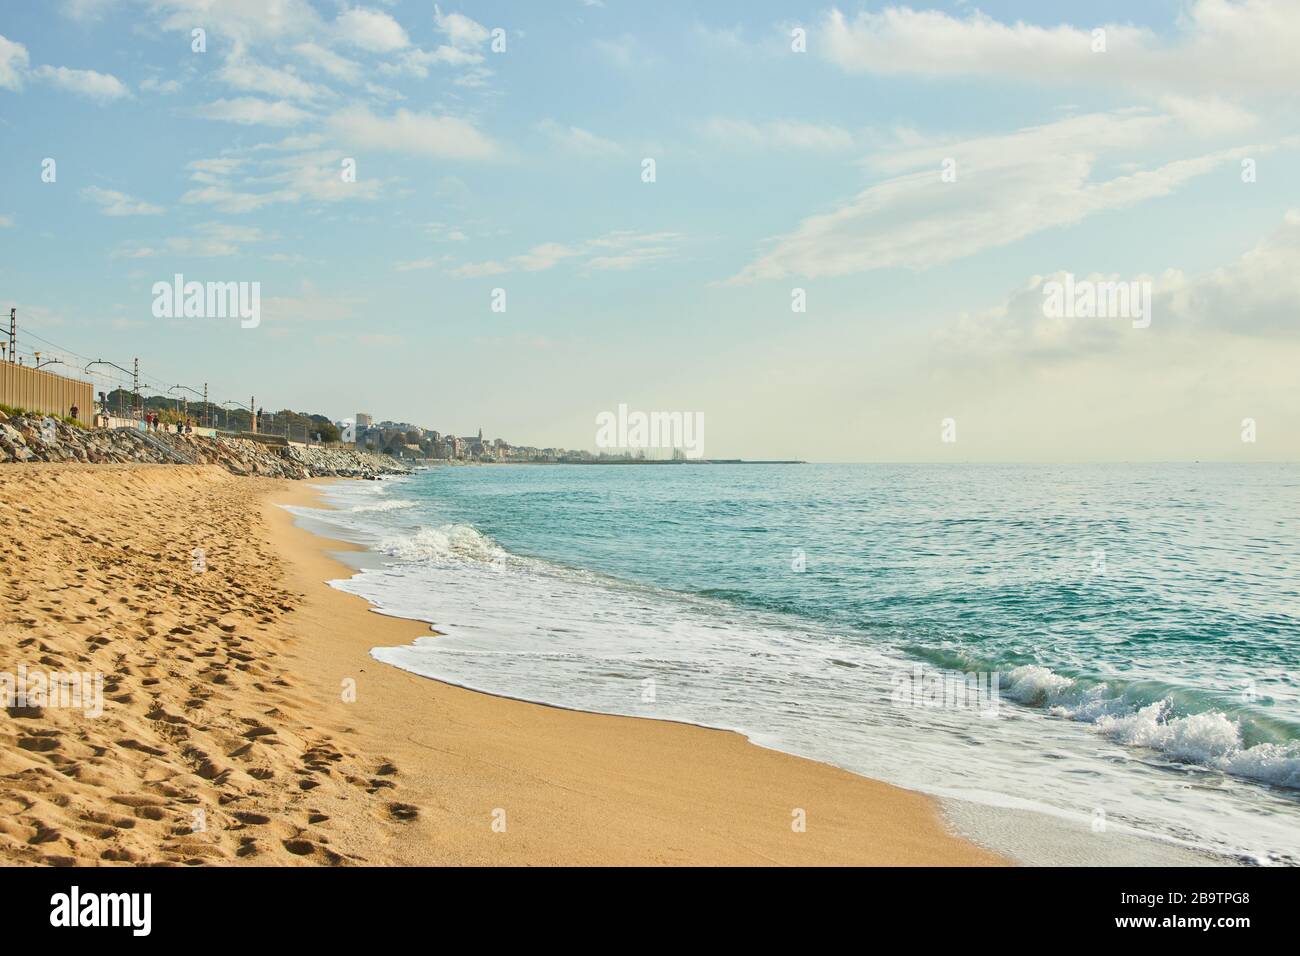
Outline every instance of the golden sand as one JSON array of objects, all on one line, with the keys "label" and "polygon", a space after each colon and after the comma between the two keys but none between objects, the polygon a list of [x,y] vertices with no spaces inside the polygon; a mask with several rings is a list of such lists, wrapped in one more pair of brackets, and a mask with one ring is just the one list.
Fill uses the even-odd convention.
[{"label": "golden sand", "polygon": [[[315,503],[312,488],[282,480],[236,478],[214,467],[61,465],[0,467],[0,671],[103,672],[104,715],[57,707],[10,709],[0,727],[0,859],[8,863],[497,864],[998,864],[1000,857],[949,834],[929,797],[751,745],[739,735],[671,723],[579,713],[473,693],[391,668],[368,657],[373,646],[405,644],[430,632],[424,625],[377,615],[363,601],[321,583],[351,573],[326,552],[348,548],[296,528],[281,503]],[[806,832],[791,827],[796,809],[806,817]],[[195,548],[201,549],[205,571],[195,571]]]}]

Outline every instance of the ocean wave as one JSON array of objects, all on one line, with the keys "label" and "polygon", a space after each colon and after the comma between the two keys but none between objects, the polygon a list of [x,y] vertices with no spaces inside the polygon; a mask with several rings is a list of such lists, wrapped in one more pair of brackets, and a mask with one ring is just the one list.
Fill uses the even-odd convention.
[{"label": "ocean wave", "polygon": [[1091,725],[1096,732],[1120,745],[1151,750],[1173,760],[1288,789],[1300,789],[1300,728],[1265,716],[1240,703],[1235,705],[1199,692],[1163,682],[1072,677],[1035,663],[1008,664],[981,659],[951,647],[912,646],[907,649],[941,669],[968,672],[998,672],[1000,696],[1015,703],[1058,717]]},{"label": "ocean wave", "polygon": [[392,499],[373,504],[364,504],[353,506],[347,510],[351,513],[359,513],[382,512],[407,509],[415,506],[416,502],[404,499]]},{"label": "ocean wave", "polygon": [[1176,711],[1176,692],[1166,693],[1151,701],[1142,700],[1153,689],[1139,684],[1121,686],[1066,677],[1040,665],[1020,665],[1003,676],[1005,695],[1018,703],[1047,710],[1050,714],[1092,724],[1099,733],[1117,743],[1157,751],[1172,759],[1279,786],[1300,789],[1300,740],[1247,744],[1242,725],[1248,726],[1255,737],[1276,732],[1254,724],[1245,715],[1233,716],[1218,708],[1180,713]]},{"label": "ocean wave", "polygon": [[1023,665],[1013,669],[1007,676],[1006,694],[1014,700],[1025,705],[1041,707],[1075,686],[1075,682],[1044,667],[1037,665]]},{"label": "ocean wave", "polygon": [[378,550],[382,553],[407,561],[463,562],[468,561],[499,565],[509,557],[508,552],[488,536],[468,524],[448,524],[437,527],[424,527],[414,534],[386,539],[379,544]]},{"label": "ocean wave", "polygon": [[1212,711],[1176,716],[1169,701],[1163,699],[1124,716],[1105,716],[1096,721],[1097,729],[1106,736],[1121,743],[1159,751],[1177,760],[1201,765],[1283,787],[1300,790],[1300,744],[1293,742],[1283,744],[1263,743],[1248,747],[1243,746],[1240,721],[1220,711]]}]

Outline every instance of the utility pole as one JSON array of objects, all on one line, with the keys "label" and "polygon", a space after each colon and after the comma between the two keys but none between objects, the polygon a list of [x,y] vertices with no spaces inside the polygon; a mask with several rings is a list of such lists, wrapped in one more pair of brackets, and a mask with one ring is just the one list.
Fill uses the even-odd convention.
[{"label": "utility pole", "polygon": [[15,361],[16,357],[16,330],[17,326],[16,317],[16,307],[11,307],[10,316],[10,327],[8,341],[9,361]]},{"label": "utility pole", "polygon": [[255,400],[255,396],[250,396],[250,406],[251,430],[253,434],[257,434],[257,417]]},{"label": "utility pole", "polygon": [[208,385],[205,381],[203,388],[204,416],[204,423],[205,427],[210,427],[211,423],[210,422],[211,413],[208,404]]},{"label": "utility pole", "polygon": [[141,398],[139,392],[139,360],[137,356],[134,360],[133,370],[133,408],[135,411],[135,415],[138,419],[142,413],[141,404]]}]

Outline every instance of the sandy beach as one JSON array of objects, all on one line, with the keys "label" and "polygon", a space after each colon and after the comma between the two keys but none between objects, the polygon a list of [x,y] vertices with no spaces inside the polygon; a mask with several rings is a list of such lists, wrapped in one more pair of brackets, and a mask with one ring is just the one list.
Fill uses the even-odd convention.
[{"label": "sandy beach", "polygon": [[428,635],[427,625],[378,615],[365,602],[322,583],[351,573],[329,553],[350,548],[299,529],[280,504],[320,504],[307,483],[233,476],[215,467],[31,465],[0,468],[0,566],[6,599],[0,607],[0,670],[103,673],[103,715],[66,707],[10,707],[0,735],[0,856],[6,864],[443,864],[997,865],[1001,858],[950,833],[931,798],[753,745],[739,735],[672,723],[580,713],[488,696],[428,680],[374,661],[368,651]]}]

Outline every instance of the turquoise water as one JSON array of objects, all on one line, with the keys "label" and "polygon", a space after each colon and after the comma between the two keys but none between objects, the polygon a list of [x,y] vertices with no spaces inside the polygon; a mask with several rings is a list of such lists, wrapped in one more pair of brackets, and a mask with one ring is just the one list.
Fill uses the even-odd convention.
[{"label": "turquoise water", "polygon": [[[392,612],[429,621],[447,636],[375,655],[398,666],[495,693],[600,711],[661,717],[741,730],[756,741],[958,800],[1033,809],[1090,833],[1105,826],[1259,862],[1300,861],[1300,469],[1293,465],[907,466],[809,465],[801,466],[502,466],[431,469],[395,482],[333,486],[334,526],[386,556],[386,563],[339,584]],[[920,674],[996,673],[999,699],[994,714],[939,697],[924,707],[896,692]]]}]

